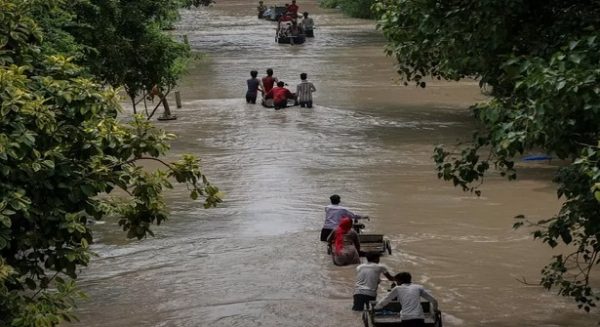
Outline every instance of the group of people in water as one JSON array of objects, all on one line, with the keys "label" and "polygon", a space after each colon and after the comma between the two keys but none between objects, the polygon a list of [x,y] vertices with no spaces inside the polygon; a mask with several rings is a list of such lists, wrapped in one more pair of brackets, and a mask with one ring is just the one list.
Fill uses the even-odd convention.
[{"label": "group of people in water", "polygon": [[[314,20],[310,17],[308,12],[303,12],[301,17],[303,18],[299,21],[299,8],[295,0],[292,0],[291,4],[285,4],[284,10],[277,19],[278,23],[277,32],[278,37],[286,37],[290,38],[290,44],[295,44],[295,39],[301,35],[308,37],[314,37]],[[262,18],[266,15],[270,14],[269,9],[265,6],[263,1],[259,1],[259,4],[257,8],[258,12],[258,17]]]},{"label": "group of people in water", "polygon": [[[357,232],[353,230],[353,222],[359,219],[368,218],[355,214],[348,209],[340,205],[341,199],[339,195],[335,194],[330,197],[330,204],[325,207],[325,221],[321,231],[320,240],[331,245],[334,264],[340,266],[358,264],[356,281],[354,290],[352,311],[361,311],[368,307],[370,302],[376,301],[378,286],[382,275],[394,283],[391,291],[382,299],[376,302],[374,309],[382,309],[392,301],[400,302],[401,306],[400,316],[402,321],[400,325],[408,327],[420,327],[425,325],[425,315],[421,303],[421,298],[428,300],[431,304],[433,312],[437,312],[438,302],[422,285],[412,283],[412,275],[407,272],[401,272],[393,276],[385,265],[380,264],[380,252],[371,252],[361,253],[360,240]],[[361,263],[360,258],[364,255],[367,263]]]},{"label": "group of people in water", "polygon": [[[272,107],[278,110],[288,107],[288,100],[294,100],[293,104],[301,107],[312,108],[313,104],[312,93],[316,91],[314,84],[308,81],[306,73],[300,73],[300,82],[296,87],[295,93],[286,88],[287,84],[273,76],[273,71],[270,67],[266,72],[268,74],[259,80],[257,70],[250,71],[251,78],[247,80],[246,102],[250,104],[256,104],[259,93],[262,95],[262,104],[267,107]],[[304,11],[302,21],[298,25],[298,12],[299,8],[295,0],[292,0],[291,4],[286,4],[278,20],[278,37],[284,37],[289,38],[289,43],[294,44],[295,36],[309,32],[312,34],[314,23],[312,19],[308,17],[308,13]],[[274,10],[275,7],[266,8],[263,1],[259,1],[258,12],[258,17],[261,18],[270,10]],[[285,25],[287,30],[283,31]]]},{"label": "group of people in water", "polygon": [[294,100],[294,104],[297,104],[301,107],[312,108],[313,102],[312,93],[316,91],[315,85],[307,80],[307,73],[300,73],[301,82],[296,87],[296,93],[291,92],[283,81],[279,81],[274,75],[273,69],[270,68],[266,70],[266,75],[261,79],[258,78],[258,73],[255,69],[250,72],[251,78],[247,80],[246,102],[250,104],[255,104],[260,92],[262,96],[262,104],[270,108],[269,102],[272,102],[272,106],[276,110],[282,109],[288,107],[288,100]]}]

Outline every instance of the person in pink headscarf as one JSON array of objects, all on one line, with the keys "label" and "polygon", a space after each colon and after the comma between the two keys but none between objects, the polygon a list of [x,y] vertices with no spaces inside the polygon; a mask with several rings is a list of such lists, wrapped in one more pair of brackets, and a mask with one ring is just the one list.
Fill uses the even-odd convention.
[{"label": "person in pink headscarf", "polygon": [[360,244],[358,235],[352,228],[352,219],[344,216],[334,233],[333,246],[333,250],[332,252],[334,264],[340,266],[355,264],[359,264],[360,262],[359,254],[360,248]]}]

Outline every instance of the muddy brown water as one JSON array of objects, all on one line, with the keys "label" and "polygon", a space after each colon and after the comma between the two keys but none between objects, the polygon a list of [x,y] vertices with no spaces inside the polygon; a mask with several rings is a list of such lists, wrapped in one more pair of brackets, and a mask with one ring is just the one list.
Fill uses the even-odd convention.
[{"label": "muddy brown water", "polygon": [[[279,45],[274,42],[274,23],[256,19],[253,1],[227,0],[207,9],[186,10],[175,34],[187,35],[192,47],[209,55],[202,64],[192,65],[180,88],[184,101],[183,109],[173,109],[180,119],[157,124],[179,136],[173,144],[173,156],[188,152],[200,154],[207,174],[226,194],[226,201],[219,208],[207,210],[187,198],[183,187],[167,194],[173,216],[165,225],[155,228],[156,238],[129,242],[110,219],[94,227],[98,242],[92,247],[99,255],[82,274],[81,285],[91,297],[79,307],[80,326],[362,326],[359,315],[350,312],[355,267],[334,267],[317,237],[323,221],[323,209],[332,193],[341,194],[343,205],[373,218],[366,224],[369,232],[384,233],[391,241],[394,253],[381,259],[393,272],[410,271],[415,281],[426,286],[439,299],[445,326],[592,326],[599,318],[579,312],[572,303],[538,287],[521,284],[516,279],[539,280],[539,271],[554,253],[531,238],[527,230],[512,231],[513,216],[523,213],[535,220],[551,216],[559,206],[550,180],[554,167],[546,163],[523,164],[518,183],[492,176],[485,181],[482,198],[474,197],[436,179],[431,158],[434,143],[452,144],[468,136],[473,126],[467,106],[484,99],[475,82],[448,83],[430,80],[426,89],[398,84],[392,61],[382,53],[384,41],[371,21],[347,18],[335,11],[318,8],[315,1],[299,1],[301,9],[312,13],[317,25],[316,37],[299,46]],[[270,67],[293,88],[304,71],[317,88],[314,109],[293,108],[277,112],[244,103],[245,82],[252,68],[263,74]]]}]

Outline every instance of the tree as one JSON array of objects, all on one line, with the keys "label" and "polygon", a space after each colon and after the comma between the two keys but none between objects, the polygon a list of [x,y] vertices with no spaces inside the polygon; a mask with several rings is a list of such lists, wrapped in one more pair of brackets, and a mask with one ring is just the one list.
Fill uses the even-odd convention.
[{"label": "tree", "polygon": [[375,18],[374,13],[371,8],[376,1],[377,0],[324,0],[319,3],[326,8],[340,8],[343,12],[352,17],[361,18]]},{"label": "tree", "polygon": [[[169,142],[174,136],[158,129],[140,115],[125,124],[116,117],[121,110],[117,91],[96,82],[88,72],[74,63],[75,58],[64,56],[61,52],[73,54],[80,48],[78,44],[69,44],[69,39],[58,39],[51,34],[60,31],[64,21],[56,18],[70,16],[67,2],[48,0],[40,1],[0,0],[0,326],[54,326],[65,320],[73,319],[74,300],[81,295],[75,285],[78,269],[88,264],[91,254],[89,245],[94,240],[88,222],[110,216],[117,218],[127,237],[140,239],[152,234],[151,225],[164,223],[168,216],[166,204],[162,196],[163,191],[172,188],[171,179],[188,186],[192,199],[203,198],[205,207],[212,207],[221,201],[218,188],[210,184],[200,168],[198,159],[187,154],[177,162],[167,162],[160,158],[169,150]],[[164,168],[156,170],[145,169],[140,163],[145,160],[160,162]],[[118,189],[124,196],[110,196]]]},{"label": "tree", "polygon": [[178,17],[177,9],[186,4],[178,0],[164,0],[158,1],[146,0],[118,1],[91,0],[87,1],[77,1],[71,6],[77,20],[66,28],[79,44],[88,49],[78,62],[103,81],[115,87],[123,87],[132,102],[134,113],[137,113],[137,98],[141,93],[143,101],[153,88],[161,100],[151,113],[146,111],[148,120],[161,103],[166,105],[166,96],[176,85],[179,78],[183,73],[191,51],[187,44],[175,41],[170,35],[163,31],[166,27],[171,26]]},{"label": "tree", "polygon": [[492,89],[490,101],[473,106],[474,117],[482,123],[482,129],[474,133],[470,146],[463,147],[459,153],[453,153],[442,146],[436,147],[434,154],[439,178],[450,181],[464,190],[480,194],[478,187],[491,166],[510,179],[516,179],[515,158],[531,150],[543,150],[569,163],[558,169],[555,177],[558,197],[563,199],[562,209],[554,216],[538,222],[529,222],[519,215],[515,228],[524,224],[536,226],[534,237],[555,248],[560,242],[569,245],[570,253],[556,256],[542,271],[541,285],[549,289],[556,288],[561,295],[573,297],[580,308],[589,311],[600,298],[589,277],[600,261],[600,69],[600,41],[597,36],[600,25],[600,4],[596,1],[532,0],[481,1],[383,0],[374,7],[380,18],[378,25],[388,40],[386,52],[398,60],[398,73],[408,82],[412,81],[425,86],[423,78],[429,76],[440,79],[457,80],[468,77],[479,79],[482,85],[489,85]]}]

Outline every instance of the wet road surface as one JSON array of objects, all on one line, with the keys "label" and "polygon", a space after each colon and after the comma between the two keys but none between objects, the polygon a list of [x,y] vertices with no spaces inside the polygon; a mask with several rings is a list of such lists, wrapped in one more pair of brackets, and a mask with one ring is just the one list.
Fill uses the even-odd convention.
[{"label": "wet road surface", "polygon": [[[340,194],[344,205],[373,219],[366,224],[369,232],[384,233],[391,241],[394,253],[381,259],[393,272],[410,271],[415,282],[424,284],[439,299],[445,326],[591,326],[599,319],[578,312],[573,304],[535,286],[522,285],[516,279],[539,280],[539,272],[553,253],[531,238],[527,230],[512,231],[513,216],[522,213],[535,220],[553,215],[559,206],[551,180],[553,167],[543,162],[525,165],[516,184],[492,175],[485,183],[480,199],[436,179],[431,157],[434,144],[453,144],[467,137],[474,126],[466,107],[484,99],[475,82],[453,83],[430,81],[425,89],[399,84],[391,60],[383,55],[383,38],[375,30],[373,21],[346,18],[334,10],[319,9],[314,1],[300,1],[301,11],[308,10],[317,22],[316,37],[297,47],[274,43],[275,23],[256,19],[253,1],[219,1],[215,7],[184,11],[176,35],[187,35],[193,49],[207,53],[207,59],[192,66],[180,87],[185,107],[175,110],[179,120],[157,123],[180,137],[173,144],[172,157],[191,152],[201,156],[206,173],[226,194],[226,202],[218,208],[207,210],[189,200],[183,187],[168,194],[173,218],[155,230],[157,237],[141,241],[127,241],[113,220],[96,225],[97,242],[93,248],[99,255],[82,274],[82,286],[92,298],[80,306],[80,326],[363,326],[358,315],[350,311],[355,267],[334,267],[318,237],[329,195]],[[262,76],[269,67],[293,89],[304,71],[317,88],[314,109],[291,108],[277,112],[244,103],[245,81],[253,68]]]}]

